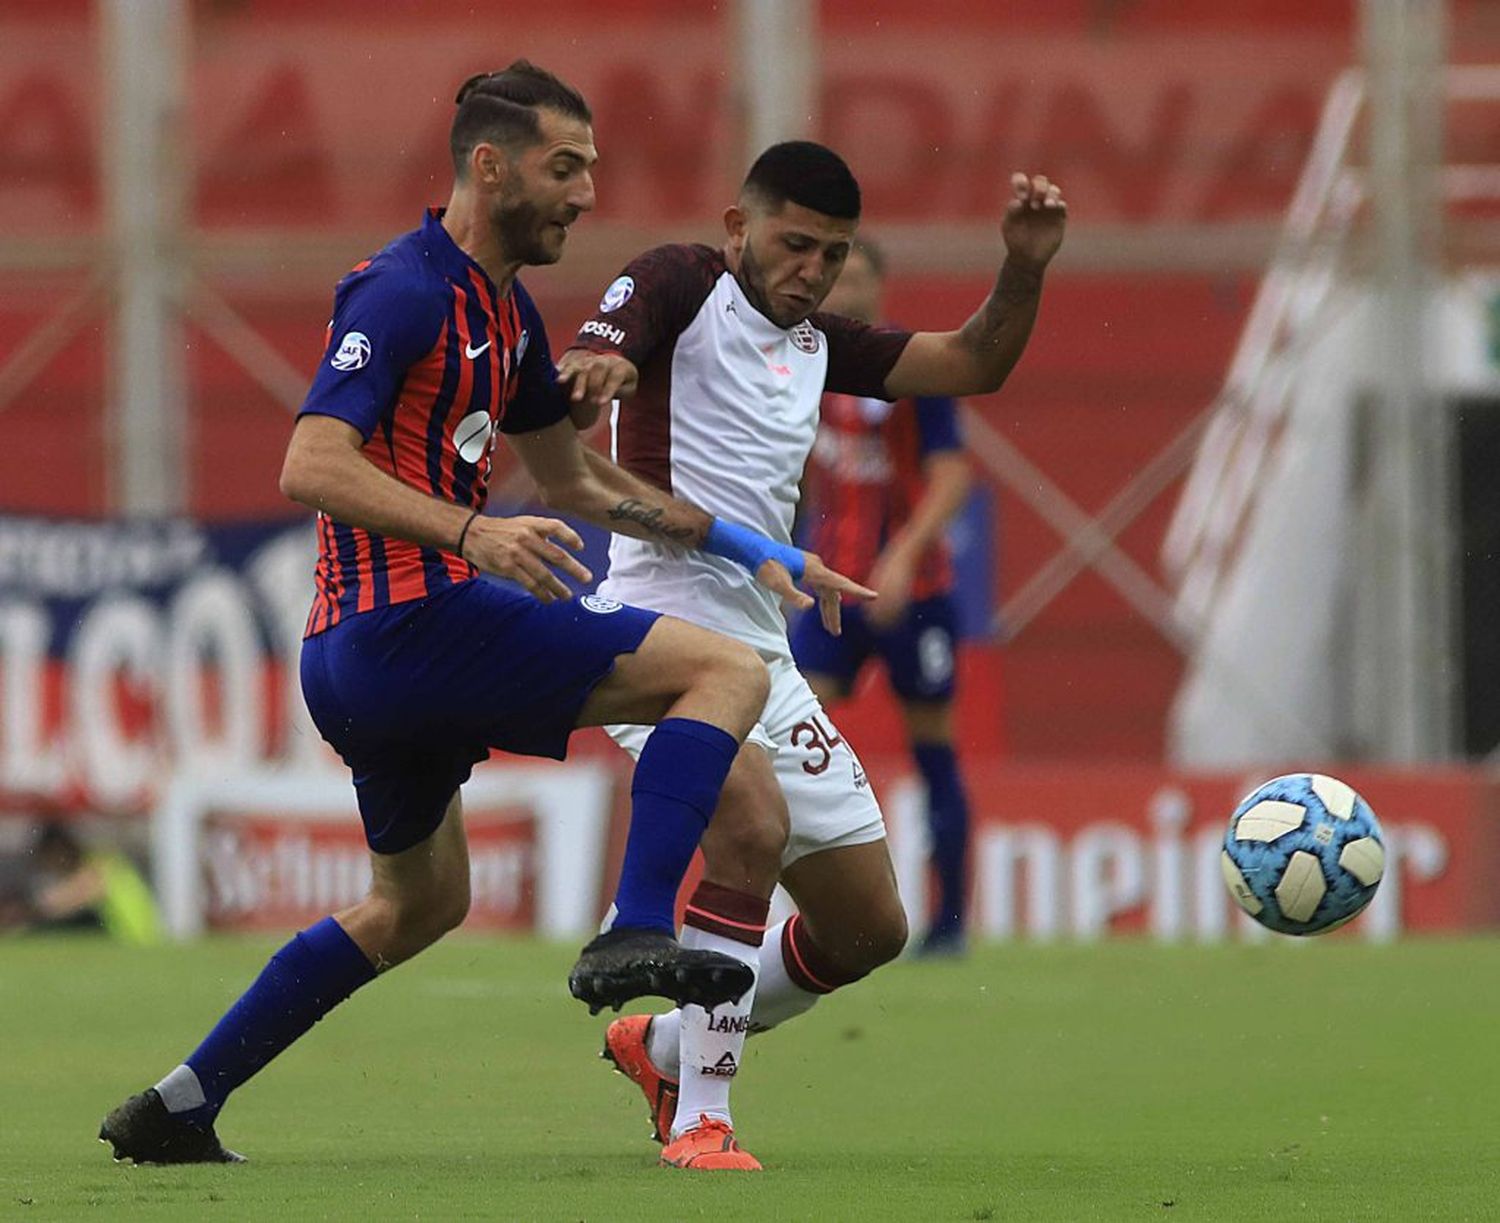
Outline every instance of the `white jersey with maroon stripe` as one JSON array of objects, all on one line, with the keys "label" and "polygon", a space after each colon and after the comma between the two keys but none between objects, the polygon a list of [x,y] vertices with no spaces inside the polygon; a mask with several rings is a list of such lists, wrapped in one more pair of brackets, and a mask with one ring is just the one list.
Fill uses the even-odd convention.
[{"label": "white jersey with maroon stripe", "polygon": [[[703,246],[665,246],[643,254],[609,287],[595,316],[583,324],[574,345],[629,357],[641,373],[638,394],[618,406],[612,420],[613,456],[634,473],[721,518],[747,526],[789,544],[802,475],[817,429],[823,390],[881,397],[886,376],[905,346],[910,333],[821,314],[786,330],[765,317],[750,302],[719,252]],[[789,657],[785,621],[776,598],[738,564],[700,552],[686,552],[617,535],[612,538],[610,572],[599,592],[625,602],[662,611],[744,640],[768,656]]]}]

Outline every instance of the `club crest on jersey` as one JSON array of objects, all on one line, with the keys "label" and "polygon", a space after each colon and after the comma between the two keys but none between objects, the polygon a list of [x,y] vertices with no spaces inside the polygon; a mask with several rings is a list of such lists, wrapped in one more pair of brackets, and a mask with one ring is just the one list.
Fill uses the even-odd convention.
[{"label": "club crest on jersey", "polygon": [[625,305],[633,295],[635,287],[634,279],[627,275],[621,275],[606,290],[600,302],[599,308],[601,312],[609,313]]},{"label": "club crest on jersey", "polygon": [[514,352],[514,362],[518,367],[523,359],[529,343],[529,330],[522,330]]},{"label": "club crest on jersey", "polygon": [[371,349],[370,341],[366,335],[357,331],[350,331],[344,335],[336,352],[329,362],[334,369],[346,372],[362,368],[369,360]]},{"label": "club crest on jersey", "polygon": [[459,421],[453,432],[453,442],[459,457],[469,464],[477,465],[489,449],[494,429],[494,424],[486,411],[480,410],[469,413]]},{"label": "club crest on jersey", "polygon": [[606,597],[595,595],[589,595],[583,597],[580,601],[581,606],[591,612],[598,614],[610,614],[620,611],[624,605],[620,602]]},{"label": "club crest on jersey", "polygon": [[804,353],[814,354],[819,351],[819,334],[809,321],[804,320],[791,329],[790,337],[794,346]]}]

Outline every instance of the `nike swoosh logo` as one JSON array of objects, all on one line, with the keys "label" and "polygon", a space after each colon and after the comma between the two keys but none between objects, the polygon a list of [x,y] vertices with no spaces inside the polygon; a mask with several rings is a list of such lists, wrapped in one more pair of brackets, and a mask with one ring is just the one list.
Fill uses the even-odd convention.
[{"label": "nike swoosh logo", "polygon": [[466,343],[465,350],[466,356],[471,359],[476,358],[488,349],[491,345],[492,341],[486,341],[484,344],[476,348],[471,346]]}]

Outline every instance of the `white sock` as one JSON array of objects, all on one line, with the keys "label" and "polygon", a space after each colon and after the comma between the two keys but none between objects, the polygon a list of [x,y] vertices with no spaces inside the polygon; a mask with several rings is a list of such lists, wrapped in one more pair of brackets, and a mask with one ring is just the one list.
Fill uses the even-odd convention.
[{"label": "white sock", "polygon": [[667,1077],[675,1079],[680,1078],[680,1033],[682,1012],[679,1008],[654,1017],[648,1030],[647,1043],[647,1054],[654,1066]]},{"label": "white sock", "polygon": [[[822,995],[810,992],[795,985],[788,976],[782,956],[783,922],[767,931],[758,955],[758,972],[750,1015],[750,1034],[766,1031],[809,1010]],[[682,1011],[675,1009],[654,1017],[648,1033],[647,1053],[656,1068],[669,1078],[680,1079],[680,1038]]]},{"label": "white sock", "polygon": [[[679,1100],[671,1137],[675,1138],[684,1130],[696,1125],[703,1116],[730,1123],[729,1094],[739,1067],[756,991],[754,984],[738,1002],[721,1004],[709,1011],[692,1004],[677,1013]],[[735,939],[688,925],[680,938],[685,947],[715,950],[758,968],[759,949]],[[660,1016],[653,1024],[652,1045],[656,1044],[656,1028],[669,1029]]]},{"label": "white sock", "polygon": [[154,1086],[169,1113],[178,1113],[202,1107],[207,1101],[196,1073],[187,1064],[181,1064]]},{"label": "white sock", "polygon": [[790,979],[783,957],[783,936],[786,920],[767,930],[761,949],[755,1003],[751,1018],[751,1031],[757,1033],[767,1031],[809,1010],[823,995],[803,989]]}]

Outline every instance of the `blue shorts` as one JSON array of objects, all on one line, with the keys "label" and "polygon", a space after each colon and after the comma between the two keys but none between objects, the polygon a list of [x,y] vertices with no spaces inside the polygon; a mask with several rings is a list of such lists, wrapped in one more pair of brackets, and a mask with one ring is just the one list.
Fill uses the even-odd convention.
[{"label": "blue shorts", "polygon": [[944,594],[911,603],[902,617],[888,628],[877,629],[870,625],[863,606],[846,604],[842,610],[842,634],[836,638],[825,630],[816,609],[803,614],[793,627],[789,640],[796,663],[803,674],[831,676],[850,691],[861,669],[872,655],[878,655],[886,664],[892,687],[899,697],[908,701],[950,701],[954,692],[956,613],[952,597]]},{"label": "blue shorts", "polygon": [[593,688],[610,673],[618,656],[636,651],[660,614],[592,596],[545,604],[513,588],[472,579],[425,598],[356,614],[302,643],[301,678],[306,704],[320,732],[351,768],[369,848],[379,853],[397,853],[426,839],[440,824],[453,795],[491,748],[518,754],[562,759],[581,709]]}]

